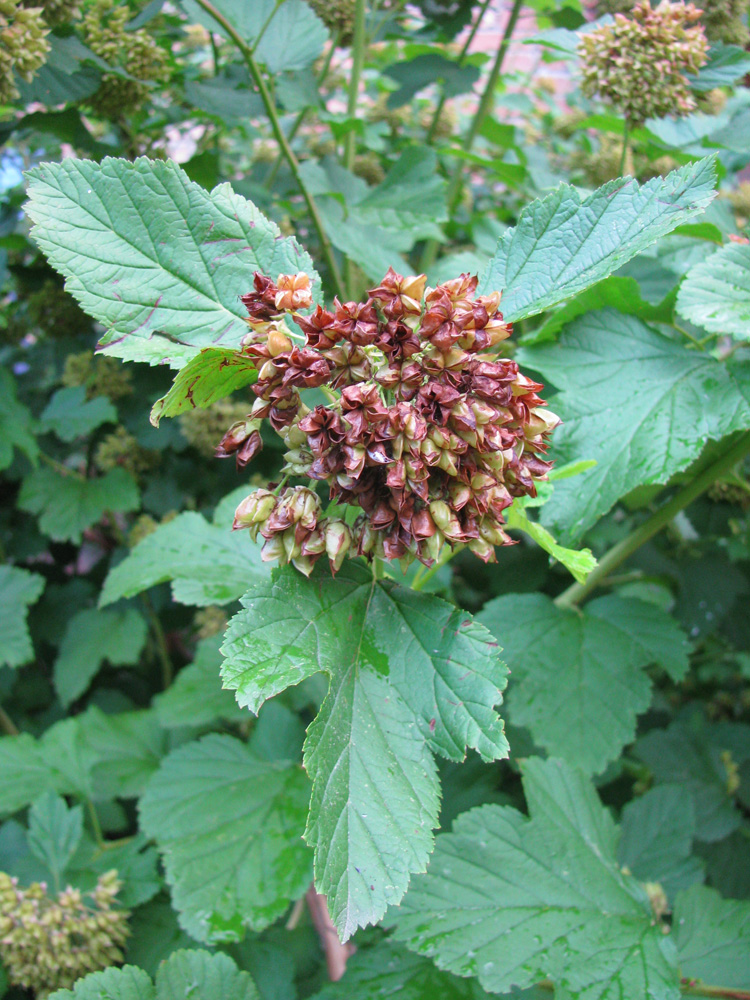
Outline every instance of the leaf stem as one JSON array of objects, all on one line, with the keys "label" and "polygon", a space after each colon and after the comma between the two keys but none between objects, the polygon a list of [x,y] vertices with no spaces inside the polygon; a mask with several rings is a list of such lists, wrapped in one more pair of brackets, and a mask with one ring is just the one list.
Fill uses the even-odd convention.
[{"label": "leaf stem", "polygon": [[727,988],[719,986],[705,985],[699,982],[690,981],[681,983],[681,990],[684,995],[697,995],[701,997],[721,998],[721,1000],[750,1000],[750,990]]},{"label": "leaf stem", "polygon": [[[456,60],[455,65],[459,67],[462,65],[465,58],[487,10],[492,2],[492,0],[484,0],[484,1]],[[434,141],[435,135],[438,123],[447,99],[444,85],[426,136],[426,144],[431,145]]]},{"label": "leaf stem", "polygon": [[173,667],[167,645],[165,633],[148,594],[143,594],[142,596],[153,635],[158,660],[161,664],[162,686],[165,691],[171,685],[174,675]]},{"label": "leaf stem", "polygon": [[0,730],[8,736],[15,736],[20,734],[20,731],[11,718],[0,704]]},{"label": "leaf stem", "polygon": [[86,799],[86,803],[95,839],[99,848],[104,849],[106,843],[104,839],[100,823],[94,802],[90,799]]},{"label": "leaf stem", "polygon": [[629,119],[626,117],[624,121],[623,140],[623,144],[619,170],[620,176],[623,176],[626,168],[627,158],[630,127]]},{"label": "leaf stem", "polygon": [[252,50],[228,20],[207,0],[196,0],[197,4],[221,25],[240,51],[257,88],[272,127],[276,139],[293,175],[306,204],[320,243],[337,292],[343,296],[344,291],[343,279],[316,203],[300,172],[300,165],[285,135],[273,100],[253,55]]},{"label": "leaf stem", "polygon": [[[364,65],[366,44],[365,29],[366,9],[364,0],[355,0],[354,19],[354,27],[352,51],[352,68],[349,83],[347,106],[347,117],[350,123],[356,116],[360,84]],[[343,165],[348,171],[352,171],[355,159],[357,140],[356,129],[351,127],[345,136],[343,156]],[[354,271],[353,262],[347,257],[345,270],[346,278],[346,289],[349,296],[354,298]]]},{"label": "leaf stem", "polygon": [[62,475],[75,478],[81,481],[86,481],[86,476],[78,471],[67,466],[55,459],[40,451],[37,456],[46,464]]},{"label": "leaf stem", "polygon": [[[510,42],[523,4],[521,0],[515,0],[512,8],[488,79],[475,114],[466,137],[462,142],[463,151],[470,152],[485,120],[493,105],[496,87]],[[452,216],[460,200],[463,172],[463,162],[458,159],[450,180],[447,194],[448,216]],[[425,246],[420,265],[420,271],[427,272],[435,262],[439,247],[439,241],[431,238]]]},{"label": "leaf stem", "polygon": [[[328,74],[334,53],[339,44],[340,36],[340,31],[332,39],[323,65],[316,81],[319,89],[323,84]],[[286,137],[290,143],[295,137],[311,109],[309,105],[299,112]],[[274,183],[284,157],[281,151],[264,182],[266,188],[270,189]]]},{"label": "leaf stem", "polygon": [[601,584],[615,568],[624,562],[639,548],[671,522],[677,514],[691,503],[731,469],[742,458],[750,451],[750,432],[745,432],[727,452],[702,472],[690,483],[679,491],[665,504],[654,512],[637,528],[605,554],[583,584],[573,584],[555,599],[557,607],[570,607],[575,606]]}]

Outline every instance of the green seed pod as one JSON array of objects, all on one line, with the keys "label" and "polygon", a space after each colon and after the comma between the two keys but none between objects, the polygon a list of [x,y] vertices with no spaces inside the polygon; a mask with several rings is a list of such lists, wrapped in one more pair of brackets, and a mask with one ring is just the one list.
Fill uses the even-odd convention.
[{"label": "green seed pod", "polygon": [[197,408],[180,416],[180,426],[182,433],[189,443],[204,457],[214,458],[217,446],[227,432],[227,428],[237,423],[245,421],[250,407],[250,403],[237,403],[228,398],[219,401],[207,408]]}]

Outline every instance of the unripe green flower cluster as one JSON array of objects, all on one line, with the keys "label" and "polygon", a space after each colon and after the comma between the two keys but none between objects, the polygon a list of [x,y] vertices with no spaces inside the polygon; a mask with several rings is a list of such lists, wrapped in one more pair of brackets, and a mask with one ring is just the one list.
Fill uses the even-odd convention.
[{"label": "unripe green flower cluster", "polygon": [[376,153],[372,152],[369,152],[356,156],[351,171],[371,185],[376,185],[382,182],[385,177],[385,171]]},{"label": "unripe green flower cluster", "polygon": [[355,0],[309,0],[310,5],[318,16],[324,23],[334,37],[338,37],[340,44],[348,44],[351,40],[354,26]]},{"label": "unripe green flower cluster", "polygon": [[228,425],[245,419],[250,404],[233,402],[228,398],[219,401],[205,409],[196,408],[180,417],[181,431],[189,443],[203,456],[213,458],[217,444],[223,436]]},{"label": "unripe green flower cluster", "polygon": [[99,472],[106,472],[116,468],[122,468],[129,472],[137,479],[149,472],[159,463],[160,456],[158,452],[145,448],[138,443],[137,439],[121,426],[104,438],[97,447],[94,457],[94,463]]},{"label": "unripe green flower cluster", "polygon": [[18,0],[0,0],[0,104],[5,104],[17,99],[20,95],[14,80],[14,72],[29,83],[34,74],[45,62],[50,46],[46,38],[48,29],[39,7],[28,8],[20,7]]},{"label": "unripe green flower cluster", "polygon": [[50,337],[62,339],[76,336],[90,328],[91,321],[81,309],[76,300],[53,280],[46,280],[39,291],[32,293],[28,298],[29,317],[36,327]]},{"label": "unripe green flower cluster", "polygon": [[750,181],[742,181],[737,188],[729,194],[729,199],[734,210],[743,222],[742,224],[746,223],[750,216]]},{"label": "unripe green flower cluster", "polygon": [[750,33],[746,24],[750,8],[747,0],[703,0],[704,11],[701,20],[705,27],[707,37],[713,42],[719,42],[744,46],[750,41]]},{"label": "unripe green flower cluster", "polygon": [[224,632],[226,628],[228,619],[226,613],[223,608],[214,605],[199,609],[195,614],[193,620],[196,631],[196,637],[199,639],[205,639]]},{"label": "unripe green flower cluster", "polygon": [[49,27],[53,28],[77,18],[80,14],[80,0],[22,0],[22,5],[27,8],[36,7],[41,7],[44,20]]},{"label": "unripe green flower cluster", "polygon": [[34,883],[24,890],[19,888],[15,879],[0,871],[0,958],[12,984],[33,991],[38,1000],[42,1000],[56,990],[71,987],[79,978],[123,961],[122,949],[129,934],[128,925],[129,912],[116,906],[116,897],[121,885],[115,870],[100,876],[93,892],[85,894],[69,886],[55,896],[49,896],[45,883]]},{"label": "unripe green flower cluster", "polygon": [[583,36],[578,50],[582,60],[583,90],[587,96],[599,95],[611,104],[631,123],[638,124],[649,118],[684,115],[695,109],[695,101],[689,89],[686,73],[696,73],[706,60],[708,45],[702,26],[695,24],[701,12],[694,4],[674,3],[664,0],[653,10],[647,0],[635,4],[630,18],[617,13],[613,24],[602,25]]},{"label": "unripe green flower cluster", "polygon": [[61,379],[62,384],[67,387],[85,386],[87,390],[87,398],[90,399],[100,395],[107,396],[112,402],[129,395],[133,392],[131,376],[125,367],[115,359],[102,355],[96,355],[91,350],[67,355]]},{"label": "unripe green flower cluster", "polygon": [[136,111],[147,100],[149,89],[144,82],[164,82],[167,77],[167,55],[145,28],[127,32],[126,26],[132,15],[127,4],[118,5],[115,0],[95,0],[82,21],[86,42],[95,53],[111,65],[122,69],[135,79],[130,80],[106,73],[98,90],[89,100],[95,112],[103,117],[117,119]]}]

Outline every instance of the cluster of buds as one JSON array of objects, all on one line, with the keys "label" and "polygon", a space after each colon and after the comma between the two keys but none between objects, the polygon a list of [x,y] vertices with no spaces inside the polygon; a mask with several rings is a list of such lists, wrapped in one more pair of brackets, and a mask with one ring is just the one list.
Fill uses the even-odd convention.
[{"label": "cluster of buds", "polygon": [[[251,330],[243,342],[242,354],[253,359],[258,371],[252,412],[228,429],[217,450],[219,456],[235,455],[241,468],[261,449],[260,423],[266,419],[287,445],[285,475],[303,477],[313,482],[279,491],[257,490],[238,506],[234,526],[263,536],[262,558],[295,565],[306,574],[324,553],[336,571],[346,554],[432,564],[445,544],[466,546],[484,561],[494,561],[494,546],[509,544],[502,513],[516,497],[536,495],[536,483],[546,477],[550,464],[543,459],[549,433],[559,422],[536,393],[543,387],[520,373],[516,363],[492,351],[512,332],[499,310],[500,293],[475,297],[477,279],[466,274],[429,289],[424,275],[405,278],[390,269],[379,286],[370,291],[365,302],[335,302],[332,312],[319,306],[308,316],[297,311],[313,305],[308,275],[281,275],[276,282],[256,272],[253,292],[242,297]],[[303,397],[312,389],[322,390],[330,402],[309,408]],[[284,320],[289,315],[305,340]]]},{"label": "cluster of buds", "polygon": [[702,20],[706,30],[706,34],[710,41],[746,46],[750,40],[750,33],[746,24],[749,11],[747,0],[707,0]]},{"label": "cluster of buds", "polygon": [[8,103],[20,96],[15,80],[15,74],[30,83],[34,73],[45,63],[50,47],[47,37],[48,28],[43,16],[43,12],[39,6],[25,8],[19,6],[19,0],[0,0],[0,104]]},{"label": "cluster of buds", "polygon": [[56,990],[70,987],[81,977],[123,961],[123,947],[128,936],[128,912],[117,907],[116,900],[121,884],[114,870],[101,875],[93,892],[84,895],[79,890],[68,887],[55,896],[49,896],[45,883],[34,883],[25,889],[20,889],[15,879],[0,871],[0,958],[12,984],[34,991],[36,998],[44,998]]},{"label": "cluster of buds", "polygon": [[630,16],[616,14],[613,23],[602,25],[582,36],[579,51],[582,60],[583,92],[589,96],[599,95],[613,105],[630,123],[639,124],[649,118],[684,115],[694,110],[695,104],[685,73],[696,73],[707,59],[708,44],[703,28],[697,23],[703,12],[693,4],[664,0],[654,9],[648,0],[642,0],[634,6]]},{"label": "cluster of buds", "polygon": [[126,30],[132,14],[128,4],[119,4],[114,0],[95,0],[82,19],[86,42],[95,53],[111,65],[125,70],[132,79],[106,73],[97,92],[88,100],[96,113],[106,118],[117,119],[134,112],[145,102],[149,93],[148,82],[160,82],[166,80],[168,73],[166,52],[146,29]]},{"label": "cluster of buds", "polygon": [[115,359],[88,351],[70,354],[66,358],[60,381],[64,387],[85,386],[87,399],[92,399],[98,396],[106,396],[112,403],[133,393],[132,377],[129,371]]},{"label": "cluster of buds", "polygon": [[22,0],[22,6],[27,7],[41,7],[44,20],[49,27],[53,28],[70,21],[80,16],[80,5],[79,0]]}]

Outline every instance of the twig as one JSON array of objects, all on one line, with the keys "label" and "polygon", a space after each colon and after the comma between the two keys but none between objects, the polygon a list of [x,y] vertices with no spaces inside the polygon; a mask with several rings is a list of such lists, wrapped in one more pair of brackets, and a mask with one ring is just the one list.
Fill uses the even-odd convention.
[{"label": "twig", "polygon": [[626,168],[630,125],[629,119],[627,117],[624,119],[623,144],[619,172],[620,176],[623,176]]},{"label": "twig", "polygon": [[319,240],[337,292],[343,297],[345,293],[343,279],[316,203],[301,174],[300,165],[285,135],[271,95],[255,60],[251,49],[229,21],[207,0],[196,0],[199,6],[209,14],[221,25],[240,51],[257,88],[272,127],[276,139],[293,175],[306,204]]},{"label": "twig", "polygon": [[558,607],[571,607],[578,604],[610,575],[611,571],[625,561],[641,546],[673,520],[675,516],[730,470],[750,451],[750,433],[745,433],[725,454],[701,473],[688,485],[682,489],[668,502],[654,512],[635,530],[605,554],[583,584],[575,583],[556,598],[555,603]]},{"label": "twig", "polygon": [[335,982],[342,978],[346,970],[347,960],[356,949],[349,943],[342,944],[328,912],[326,897],[316,892],[314,886],[310,886],[305,897],[314,924],[319,935],[322,947],[325,953],[329,979]]}]

